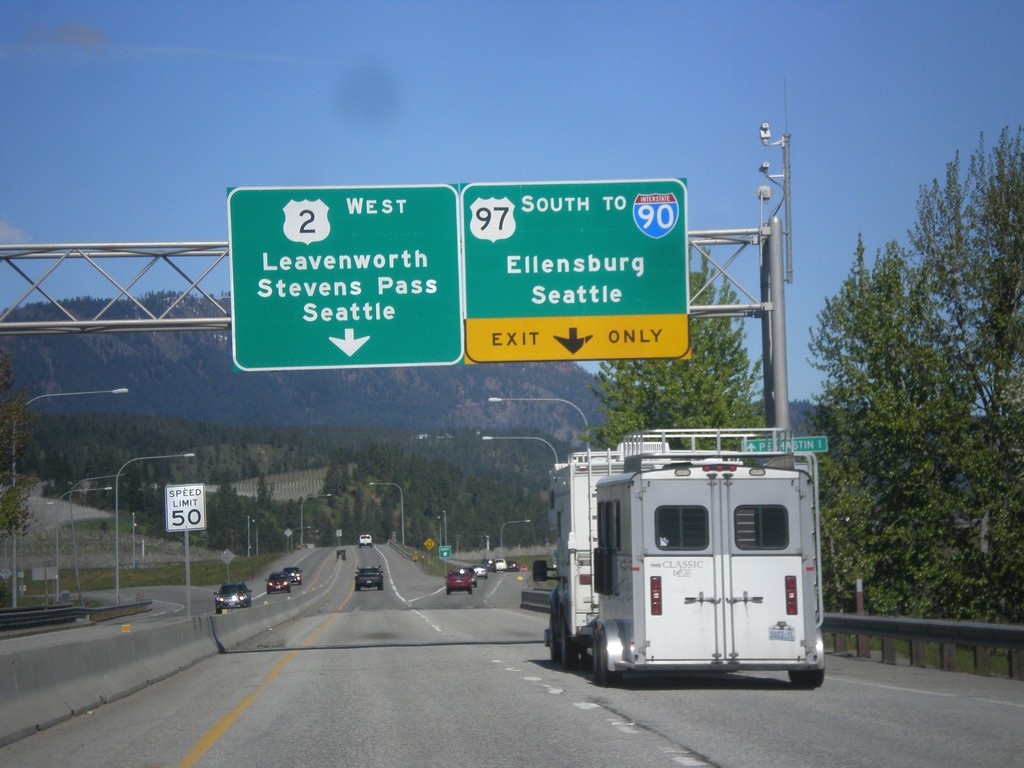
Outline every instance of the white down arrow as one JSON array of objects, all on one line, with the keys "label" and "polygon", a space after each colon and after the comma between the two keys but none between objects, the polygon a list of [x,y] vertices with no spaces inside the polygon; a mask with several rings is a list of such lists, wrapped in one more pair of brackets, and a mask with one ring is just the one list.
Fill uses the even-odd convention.
[{"label": "white down arrow", "polygon": [[368,336],[356,338],[352,328],[346,328],[344,332],[344,338],[329,337],[331,342],[350,357],[356,353],[361,347],[366,342],[371,338]]}]

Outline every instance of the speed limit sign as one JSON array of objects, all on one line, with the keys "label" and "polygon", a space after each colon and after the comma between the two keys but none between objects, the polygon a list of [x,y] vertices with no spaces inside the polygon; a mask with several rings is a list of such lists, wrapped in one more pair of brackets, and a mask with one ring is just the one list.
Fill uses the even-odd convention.
[{"label": "speed limit sign", "polygon": [[204,483],[195,485],[168,485],[165,489],[166,529],[169,532],[179,532],[206,529],[205,492]]}]

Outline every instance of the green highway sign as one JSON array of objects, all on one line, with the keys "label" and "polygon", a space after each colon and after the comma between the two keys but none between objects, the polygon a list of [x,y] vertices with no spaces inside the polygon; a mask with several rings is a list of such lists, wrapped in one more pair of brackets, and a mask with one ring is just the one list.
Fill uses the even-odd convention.
[{"label": "green highway sign", "polygon": [[687,193],[685,182],[677,178],[616,181],[532,183],[475,183],[464,186],[461,195],[466,305],[466,362],[656,358],[689,356],[688,312]]},{"label": "green highway sign", "polygon": [[439,547],[439,558],[444,559],[450,559],[452,554],[452,547],[447,545],[443,545]]},{"label": "green highway sign", "polygon": [[745,449],[749,451],[760,452],[780,451],[785,452],[828,452],[828,445],[827,436],[806,436],[774,441],[767,439],[754,439],[745,441]]},{"label": "green highway sign", "polygon": [[463,346],[458,192],[450,185],[393,187],[287,188],[235,188],[228,195],[232,306],[232,338],[234,362],[243,371],[429,365],[449,365],[461,361]]}]

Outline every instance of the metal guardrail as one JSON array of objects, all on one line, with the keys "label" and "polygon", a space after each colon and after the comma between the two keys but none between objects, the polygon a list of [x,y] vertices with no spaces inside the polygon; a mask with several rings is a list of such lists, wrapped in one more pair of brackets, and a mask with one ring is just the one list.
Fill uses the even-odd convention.
[{"label": "metal guardrail", "polygon": [[150,611],[152,600],[137,602],[91,608],[85,608],[68,604],[41,607],[0,609],[0,632],[7,630],[26,629],[64,624],[84,619],[95,622]]},{"label": "metal guardrail", "polygon": [[940,649],[940,668],[949,671],[957,670],[957,648],[972,648],[974,656],[974,673],[991,674],[991,652],[994,648],[1007,650],[1009,663],[1008,678],[1016,680],[1024,680],[1024,626],[920,619],[899,617],[879,617],[850,614],[825,614],[822,628],[823,632],[835,635],[835,653],[850,653],[850,636],[857,638],[852,652],[861,657],[872,657],[871,638],[881,638],[881,662],[891,664],[897,663],[896,641],[910,642],[910,663],[915,666],[926,666],[926,650],[928,645],[938,645]]},{"label": "metal guardrail", "polygon": [[527,610],[540,611],[545,613],[550,611],[550,590],[523,590],[521,597],[521,608]]},{"label": "metal guardrail", "polygon": [[[881,617],[850,614],[824,614],[822,626],[823,633],[835,636],[835,653],[850,653],[850,638],[855,636],[854,651],[858,656],[871,657],[871,638],[882,639],[881,662],[892,664],[897,663],[896,641],[910,642],[910,663],[916,666],[925,666],[926,646],[939,645],[941,668],[948,671],[956,670],[956,648],[961,647],[974,649],[974,669],[977,674],[990,674],[990,654],[993,649],[1007,650],[1009,658],[1009,678],[1024,681],[1024,626],[970,622],[933,620],[899,617]],[[550,609],[550,592],[546,590],[524,590],[521,594],[521,609],[546,612]]]},{"label": "metal guardrail", "polygon": [[416,553],[414,551],[410,551],[395,541],[388,539],[387,543],[390,549],[408,560],[415,560]]},{"label": "metal guardrail", "polygon": [[0,631],[4,630],[19,629],[73,622],[82,617],[82,608],[65,604],[40,608],[13,608],[0,610]]},{"label": "metal guardrail", "polygon": [[822,628],[824,632],[936,643],[950,643],[965,646],[981,646],[992,648],[1024,650],[1024,626],[920,619],[897,617],[880,617],[851,614],[825,614]]}]

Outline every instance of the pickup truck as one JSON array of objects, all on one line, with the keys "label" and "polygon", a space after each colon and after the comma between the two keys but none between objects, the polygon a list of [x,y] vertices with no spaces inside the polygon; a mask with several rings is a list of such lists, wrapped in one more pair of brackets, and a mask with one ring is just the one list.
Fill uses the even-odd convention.
[{"label": "pickup truck", "polygon": [[370,566],[368,567],[359,567],[355,575],[355,590],[359,591],[364,588],[374,588],[379,590],[383,590],[383,573],[380,566]]}]

